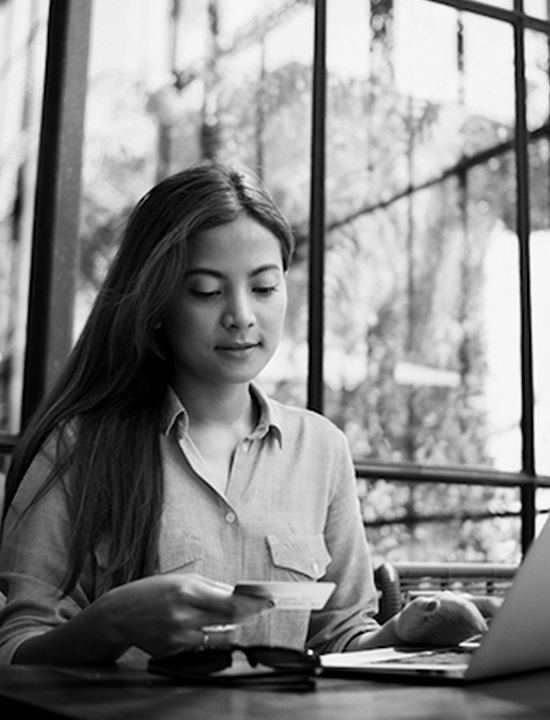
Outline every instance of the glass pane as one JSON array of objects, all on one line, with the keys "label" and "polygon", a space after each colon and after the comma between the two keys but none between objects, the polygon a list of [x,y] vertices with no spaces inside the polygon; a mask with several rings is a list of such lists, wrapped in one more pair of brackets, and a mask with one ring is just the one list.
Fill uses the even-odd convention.
[{"label": "glass pane", "polygon": [[376,555],[384,560],[397,562],[406,561],[488,562],[518,564],[521,553],[516,539],[520,535],[519,520],[512,514],[520,512],[519,491],[515,490],[477,486],[407,483],[391,483],[383,480],[368,483],[359,482],[360,498],[365,499],[363,515],[368,537]]},{"label": "glass pane", "polygon": [[75,333],[79,332],[118,240],[118,232],[132,204],[158,179],[205,158],[247,165],[259,174],[296,229],[299,250],[289,279],[291,304],[285,336],[278,353],[262,378],[268,390],[284,400],[305,404],[307,362],[306,263],[305,252],[309,206],[311,83],[313,40],[313,5],[308,3],[282,3],[278,0],[246,0],[242,2],[193,0],[181,4],[163,0],[95,0],[92,39],[82,209],[82,261],[78,319]]},{"label": "glass pane", "polygon": [[[530,188],[531,210],[530,216],[531,224],[530,250],[531,258],[531,295],[533,318],[534,387],[535,403],[535,455],[537,472],[550,475],[550,426],[548,422],[550,415],[550,377],[548,371],[550,364],[550,323],[547,310],[550,300],[548,289],[548,269],[550,265],[550,153],[548,123],[550,115],[549,102],[550,95],[548,38],[539,33],[529,32],[526,36],[526,73],[528,84],[527,109],[529,129],[541,139],[530,142],[529,148]],[[542,490],[538,493],[548,499],[548,491]]]},{"label": "glass pane", "polygon": [[549,18],[549,11],[548,0],[524,0],[523,3],[525,13],[534,17],[546,20]]},{"label": "glass pane", "polygon": [[[399,95],[430,108],[437,117],[432,119],[439,127],[439,133],[446,132],[439,140],[440,149],[447,151],[443,162],[458,158],[465,152],[478,151],[493,144],[496,130],[502,139],[512,137],[514,118],[513,40],[511,27],[504,23],[421,0],[400,0],[395,3],[393,17],[393,44],[390,61],[394,67],[395,89]],[[456,142],[457,135],[462,142]]]},{"label": "glass pane", "polygon": [[120,229],[134,203],[156,180],[163,141],[160,125],[155,119],[156,93],[170,81],[170,70],[166,49],[169,45],[169,0],[160,0],[154,3],[147,0],[120,0],[115,3],[104,0],[94,0],[93,4],[85,127],[80,216],[80,269],[75,311],[75,338],[80,332],[118,242]]},{"label": "glass pane", "polygon": [[[525,53],[526,57],[525,70],[527,89],[527,121],[529,131],[540,132],[548,122],[550,114],[549,52],[549,37],[540,33],[527,31],[525,35]],[[547,127],[545,131],[548,134]]]},{"label": "glass pane", "polygon": [[[459,21],[462,26],[463,66],[461,71],[465,110],[471,126],[477,120],[478,130],[467,134],[467,143],[474,142],[475,149],[493,145],[495,131],[501,141],[513,137],[515,125],[514,48],[512,27],[504,22],[468,13],[458,13]],[[486,143],[485,131],[491,139]]]},{"label": "glass pane", "polygon": [[486,366],[483,403],[486,414],[488,431],[487,448],[492,464],[496,469],[515,472],[521,469],[522,442],[520,429],[521,409],[520,328],[519,251],[515,225],[516,221],[514,176],[515,170],[513,157],[511,153],[492,158],[486,166],[480,166],[471,175],[472,190],[470,204],[472,214],[480,213],[492,224],[487,238],[484,262],[484,286],[481,298],[484,327],[485,359]]},{"label": "glass pane", "polygon": [[[550,475],[550,429],[549,425],[550,409],[550,381],[548,369],[550,365],[550,320],[548,314],[550,299],[548,280],[548,270],[550,266],[550,230],[548,224],[546,228],[531,233],[531,268],[533,319],[534,380],[535,392],[535,452],[537,473]],[[549,496],[548,491],[544,491],[545,495]]]},{"label": "glass pane", "polygon": [[44,69],[48,3],[16,3],[12,0],[0,4],[0,256],[2,260],[0,264],[0,432],[19,433],[21,403],[31,238],[34,203],[34,190]]},{"label": "glass pane", "polygon": [[[550,323],[547,310],[550,302],[548,287],[548,269],[550,265],[550,153],[548,123],[549,119],[549,76],[548,39],[538,33],[526,33],[526,72],[528,83],[527,109],[530,130],[541,139],[530,142],[529,148],[531,223],[530,251],[531,257],[531,291],[533,327],[535,418],[535,455],[537,472],[550,475],[550,426],[548,422],[550,415],[550,377],[548,371],[550,364]],[[540,490],[540,494],[548,499],[548,490]]]},{"label": "glass pane", "polygon": [[[513,41],[510,28],[504,23],[420,0],[390,3],[374,3],[369,23],[356,6],[355,32],[364,31],[365,42],[352,44],[329,22],[329,57],[358,50],[354,62],[348,57],[345,68],[331,62],[327,122],[328,227],[326,269],[326,383],[327,413],[347,431],[354,453],[367,459],[447,465],[469,465],[519,471],[519,328],[512,322],[503,323],[499,310],[505,303],[518,304],[515,198],[515,165],[511,151],[514,132]],[[503,419],[502,394],[492,390],[504,378],[508,384],[506,420],[512,423],[515,442],[500,443]],[[368,73],[362,47],[370,45]],[[510,282],[515,282],[516,294],[510,293]]]}]

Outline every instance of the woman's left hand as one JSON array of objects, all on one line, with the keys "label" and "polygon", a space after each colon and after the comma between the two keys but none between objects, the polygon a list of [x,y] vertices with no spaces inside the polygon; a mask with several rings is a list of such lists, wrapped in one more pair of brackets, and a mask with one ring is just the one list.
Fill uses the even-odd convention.
[{"label": "woman's left hand", "polygon": [[474,635],[486,632],[488,628],[487,619],[496,613],[502,602],[497,598],[483,597],[449,592],[445,591],[429,597],[419,597],[410,602],[395,618],[395,631],[400,641],[406,645],[431,646],[451,646],[456,645]]}]

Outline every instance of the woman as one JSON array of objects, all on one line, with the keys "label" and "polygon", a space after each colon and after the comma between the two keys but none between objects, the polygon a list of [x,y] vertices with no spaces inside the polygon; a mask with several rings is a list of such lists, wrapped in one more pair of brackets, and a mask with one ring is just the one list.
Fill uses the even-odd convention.
[{"label": "woman", "polygon": [[[313,648],[321,653],[448,636],[447,611],[464,626],[451,630],[453,639],[485,628],[481,613],[469,601],[418,602],[381,628],[372,619],[376,606],[371,565],[355,494],[353,467],[344,435],[324,417],[269,400],[253,381],[275,352],[281,334],[287,299],[285,278],[293,251],[292,231],[264,189],[232,168],[210,164],[194,167],[161,182],[140,201],[129,220],[124,239],[83,332],[55,388],[39,408],[14,455],[7,483],[0,571],[8,602],[0,617],[0,651],[3,662],[40,663],[106,662],[203,646],[208,626],[238,624],[231,637],[245,644],[264,643]],[[323,611],[271,611],[263,600],[237,601],[231,590],[239,580],[318,580],[333,580],[337,587]]]}]

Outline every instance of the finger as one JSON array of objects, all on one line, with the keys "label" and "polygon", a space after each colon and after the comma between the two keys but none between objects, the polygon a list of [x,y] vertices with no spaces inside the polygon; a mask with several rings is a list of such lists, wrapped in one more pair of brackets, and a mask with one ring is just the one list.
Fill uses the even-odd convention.
[{"label": "finger", "polygon": [[458,623],[463,622],[466,628],[469,625],[475,632],[485,632],[487,629],[487,624],[483,615],[474,603],[462,596],[455,596],[451,594],[445,594],[440,597],[440,612],[442,617],[450,620],[454,620]]},{"label": "finger", "polygon": [[274,601],[270,598],[265,598],[253,597],[242,595],[233,595],[232,597],[234,622],[242,623],[251,620],[257,616],[271,610],[274,606]]},{"label": "finger", "polygon": [[456,643],[474,634],[487,632],[487,624],[485,619],[478,609],[471,603],[464,602],[452,603],[448,603],[441,603],[439,612],[433,616],[433,626],[437,628],[437,632],[446,636],[450,639],[454,637]]},{"label": "finger", "polygon": [[207,579],[200,576],[180,576],[179,579],[182,596],[185,602],[194,607],[214,613],[219,613],[225,618],[230,618],[233,611],[232,596],[233,586]]},{"label": "finger", "polygon": [[440,599],[436,596],[430,597],[426,596],[422,596],[415,599],[411,604],[417,612],[419,612],[424,615],[429,615],[436,612],[440,609],[441,604]]},{"label": "finger", "polygon": [[227,583],[215,580],[211,578],[202,576],[196,576],[200,578],[201,582],[215,590],[221,591],[224,595],[233,593],[233,586]]},{"label": "finger", "polygon": [[136,644],[136,646],[153,656],[158,656],[171,654],[183,650],[187,650],[199,648],[204,646],[205,635],[201,628],[185,628],[176,633],[161,638],[157,637],[144,639]]},{"label": "finger", "polygon": [[474,604],[461,597],[448,593],[442,593],[437,596],[429,598],[425,597],[418,598],[411,602],[397,617],[396,630],[399,638],[407,643],[416,643],[430,645],[455,645],[474,634],[486,631],[487,627],[486,622],[481,613]]},{"label": "finger", "polygon": [[459,593],[455,594],[453,593],[454,598],[460,598],[473,604],[481,611],[484,616],[491,617],[495,615],[502,605],[504,598],[493,595],[475,595],[468,593]]},{"label": "finger", "polygon": [[216,628],[233,627],[235,626],[234,618],[232,613],[220,613],[203,610],[192,609],[181,614],[180,619],[182,627],[191,627],[195,628],[212,627]]},{"label": "finger", "polygon": [[471,601],[480,611],[485,617],[493,617],[498,611],[502,605],[504,598],[492,596],[472,596]]},{"label": "finger", "polygon": [[230,625],[215,625],[203,626],[202,631],[204,636],[203,645],[207,647],[223,647],[234,643],[236,634],[236,626],[232,624]]},{"label": "finger", "polygon": [[205,643],[205,635],[204,630],[202,628],[189,628],[185,630],[175,643],[176,644],[183,649],[188,648],[202,647]]}]

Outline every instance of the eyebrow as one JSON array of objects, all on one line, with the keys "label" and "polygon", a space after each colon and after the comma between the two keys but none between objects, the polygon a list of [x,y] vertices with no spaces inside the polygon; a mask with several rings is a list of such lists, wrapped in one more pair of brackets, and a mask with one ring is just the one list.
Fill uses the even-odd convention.
[{"label": "eyebrow", "polygon": [[[212,276],[221,279],[225,278],[225,274],[217,270],[209,268],[198,267],[196,268],[192,268],[185,273],[185,277],[188,278],[197,275],[201,275],[203,274]],[[281,266],[275,263],[267,264],[254,269],[249,275],[249,277],[254,277],[268,271],[272,271],[283,272]]]}]

